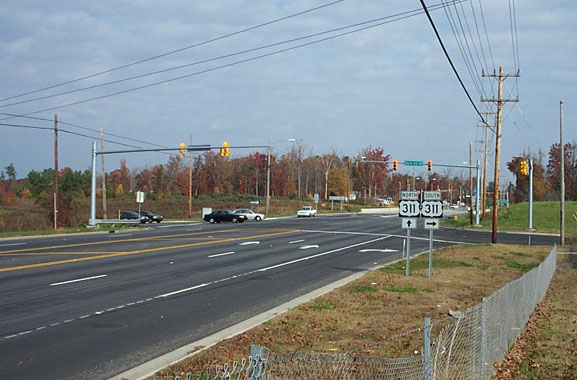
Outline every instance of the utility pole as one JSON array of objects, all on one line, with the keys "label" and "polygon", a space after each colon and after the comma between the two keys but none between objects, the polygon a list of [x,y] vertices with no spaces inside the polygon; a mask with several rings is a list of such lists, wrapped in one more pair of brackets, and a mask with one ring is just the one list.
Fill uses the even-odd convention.
[{"label": "utility pole", "polygon": [[[101,155],[102,173],[102,180],[101,187],[102,191],[103,213],[103,218],[107,220],[107,206],[106,185],[106,175],[105,166],[104,155]],[[100,131],[101,145],[101,151],[104,151],[103,138],[103,130],[101,127]]]},{"label": "utility pole", "polygon": [[[488,161],[488,151],[489,147],[488,136],[489,129],[493,127],[488,124],[479,124],[478,127],[482,127],[485,129],[484,148],[484,155],[482,171],[482,184],[481,201],[481,205],[482,217],[484,220],[487,206],[487,183]],[[493,115],[497,113],[491,112],[484,112],[485,120],[488,120],[489,115]]]},{"label": "utility pole", "polygon": [[54,197],[53,202],[54,202],[53,206],[54,214],[54,229],[57,230],[58,222],[58,170],[59,172],[58,163],[58,118],[56,113],[54,116]]},{"label": "utility pole", "polygon": [[[472,167],[472,143],[469,143],[469,186],[470,190],[469,197],[469,209],[470,224],[473,225],[473,188]],[[479,191],[479,189],[476,190]]]},{"label": "utility pole", "polygon": [[267,152],[267,172],[266,193],[265,210],[265,214],[268,218],[269,214],[270,200],[270,179],[271,161],[272,137],[269,136],[269,142]]},{"label": "utility pole", "polygon": [[565,172],[564,141],[564,126],[563,117],[564,105],[562,101],[560,103],[560,183],[561,187],[560,202],[560,242],[561,246],[565,246]]},{"label": "utility pole", "polygon": [[[188,200],[188,219],[192,218],[192,162],[193,164],[192,157],[192,151],[189,151],[189,179]],[[192,145],[192,132],[190,132],[190,145]]]},{"label": "utility pole", "polygon": [[503,99],[502,95],[503,91],[503,81],[508,77],[519,77],[519,74],[503,74],[503,68],[499,67],[499,73],[487,74],[483,73],[483,77],[492,77],[498,79],[498,99],[481,99],[482,102],[492,102],[497,104],[497,114],[496,137],[495,156],[494,179],[494,184],[492,224],[492,242],[493,244],[497,243],[498,211],[499,189],[500,161],[501,130],[502,112],[503,103],[512,102],[518,102],[518,99]]}]

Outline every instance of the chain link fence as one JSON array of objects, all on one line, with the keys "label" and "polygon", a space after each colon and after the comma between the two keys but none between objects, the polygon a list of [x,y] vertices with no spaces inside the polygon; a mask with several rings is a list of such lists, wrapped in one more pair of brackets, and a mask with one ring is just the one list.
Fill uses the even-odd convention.
[{"label": "chain link fence", "polygon": [[[184,379],[191,380],[353,380],[393,379],[398,380],[430,380],[434,379],[453,380],[486,380],[495,373],[495,364],[501,363],[516,338],[522,331],[536,305],[543,299],[556,269],[556,247],[554,247],[544,262],[518,279],[507,284],[477,305],[461,313],[455,313],[452,318],[432,323],[426,317],[424,328],[413,331],[423,334],[422,345],[415,356],[400,358],[387,358],[363,356],[360,351],[342,354],[274,353],[264,347],[252,346],[250,357],[194,374],[188,373]],[[179,375],[174,380],[184,380]]]}]

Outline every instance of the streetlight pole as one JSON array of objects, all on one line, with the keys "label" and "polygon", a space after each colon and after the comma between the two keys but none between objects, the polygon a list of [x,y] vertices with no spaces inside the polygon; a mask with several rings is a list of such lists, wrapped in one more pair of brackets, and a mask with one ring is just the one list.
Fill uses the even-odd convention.
[{"label": "streetlight pole", "polygon": [[265,214],[267,217],[269,213],[270,201],[270,175],[271,147],[272,143],[270,135],[269,137],[269,141],[267,155],[267,173],[266,194],[266,201]]}]

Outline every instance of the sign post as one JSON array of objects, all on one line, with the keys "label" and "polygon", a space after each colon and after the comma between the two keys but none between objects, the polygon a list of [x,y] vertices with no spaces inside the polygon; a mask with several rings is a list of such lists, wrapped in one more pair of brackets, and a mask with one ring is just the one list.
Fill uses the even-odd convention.
[{"label": "sign post", "polygon": [[423,194],[423,202],[421,211],[421,215],[426,217],[429,219],[425,219],[424,228],[429,230],[429,266],[428,277],[432,278],[432,262],[433,240],[433,230],[439,228],[439,224],[438,218],[442,218],[443,212],[441,198],[441,191],[425,191]]},{"label": "sign post", "polygon": [[144,201],[145,195],[145,193],[141,191],[137,191],[136,194],[136,200],[139,206],[138,215],[140,219],[141,216],[141,206]]},{"label": "sign post", "polygon": [[410,247],[411,229],[415,229],[417,226],[417,220],[413,217],[418,217],[420,214],[420,204],[417,191],[401,191],[401,200],[399,203],[399,216],[402,217],[402,228],[407,230],[406,259],[406,276],[410,276]]}]

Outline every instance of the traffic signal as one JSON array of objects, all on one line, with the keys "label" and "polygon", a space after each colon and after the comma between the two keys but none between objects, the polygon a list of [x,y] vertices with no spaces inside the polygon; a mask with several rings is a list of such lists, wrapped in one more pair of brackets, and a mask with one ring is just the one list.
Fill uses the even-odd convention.
[{"label": "traffic signal", "polygon": [[394,160],[393,163],[393,170],[396,171],[398,170],[398,164],[397,160]]},{"label": "traffic signal", "polygon": [[220,156],[225,157],[229,157],[230,155],[230,147],[229,149],[228,144],[225,140],[222,144],[222,146],[220,149]]},{"label": "traffic signal", "polygon": [[432,171],[432,161],[430,160],[427,161],[428,171]]},{"label": "traffic signal", "polygon": [[527,162],[525,161],[521,161],[520,166],[520,173],[523,175],[528,175]]},{"label": "traffic signal", "polygon": [[179,151],[180,153],[180,157],[184,157],[185,156],[186,148],[186,144],[184,143],[180,143],[180,147]]}]

